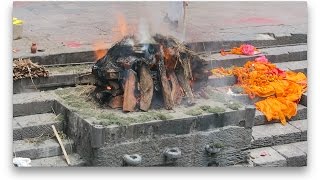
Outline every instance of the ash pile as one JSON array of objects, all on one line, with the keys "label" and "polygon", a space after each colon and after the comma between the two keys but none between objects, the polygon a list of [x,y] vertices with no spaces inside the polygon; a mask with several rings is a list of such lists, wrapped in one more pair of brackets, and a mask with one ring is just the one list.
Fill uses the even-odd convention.
[{"label": "ash pile", "polygon": [[127,36],[112,46],[104,57],[98,60],[92,68],[92,73],[96,79],[95,85],[96,87],[93,93],[94,98],[101,104],[107,104],[112,108],[121,108],[125,112],[131,112],[140,110],[147,111],[151,108],[153,109],[164,108],[169,110],[180,104],[191,105],[195,104],[195,98],[198,91],[205,87],[208,79],[209,73],[206,68],[207,62],[201,59],[191,50],[174,38],[156,34],[152,38],[149,43],[139,43],[134,36]]}]

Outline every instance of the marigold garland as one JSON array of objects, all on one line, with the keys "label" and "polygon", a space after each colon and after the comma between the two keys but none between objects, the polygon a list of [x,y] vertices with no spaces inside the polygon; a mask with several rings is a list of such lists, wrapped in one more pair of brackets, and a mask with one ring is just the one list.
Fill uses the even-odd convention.
[{"label": "marigold garland", "polygon": [[[276,67],[276,65],[269,62],[265,56],[257,58],[253,61],[249,61],[242,67],[236,67],[232,69],[232,74],[236,76],[238,80],[238,85],[242,87],[247,94],[252,98],[256,96],[260,97],[264,97],[265,99],[255,103],[257,109],[259,110],[264,114],[265,114],[268,121],[276,120],[280,120],[282,124],[286,124],[286,120],[296,115],[297,111],[297,105],[302,95],[307,89],[307,77],[302,73],[298,72],[298,73],[290,71],[284,71]],[[231,70],[220,69],[218,70],[213,69],[212,72],[224,74],[229,74]]]},{"label": "marigold garland", "polygon": [[224,51],[223,48],[220,52],[220,54],[224,56],[228,54],[245,55],[254,55],[256,51],[257,51],[259,50],[255,47],[249,44],[243,44],[241,45],[239,46],[241,47],[235,47],[230,50],[230,52]]}]

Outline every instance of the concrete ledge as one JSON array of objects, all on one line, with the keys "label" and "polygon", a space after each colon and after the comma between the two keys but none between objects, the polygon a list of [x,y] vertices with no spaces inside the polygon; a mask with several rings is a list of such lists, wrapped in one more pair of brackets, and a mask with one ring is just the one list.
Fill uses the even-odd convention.
[{"label": "concrete ledge", "polygon": [[36,114],[51,113],[52,113],[52,107],[54,103],[55,99],[56,98],[49,93],[43,92],[35,92],[37,93],[18,94],[14,94],[13,97],[13,115],[14,117],[19,116],[24,116]]},{"label": "concrete ledge", "polygon": [[[18,157],[22,157],[26,158],[35,159],[62,155],[62,151],[60,146],[58,142],[54,139],[49,139],[42,142],[36,143],[32,143],[25,140],[14,141],[13,143],[14,155]],[[62,140],[66,150],[68,154],[72,153],[73,145],[73,140],[69,140],[65,139],[67,140]]]},{"label": "concrete ledge", "polygon": [[307,58],[306,53],[307,55],[307,45],[305,44],[300,44],[302,45],[297,45],[278,47],[272,47],[259,49],[261,53],[261,54],[250,56],[238,55],[234,55],[232,54],[227,56],[223,56],[219,53],[210,54],[206,54],[200,55],[200,57],[210,62],[207,63],[209,64],[208,68],[211,69],[219,67],[223,67],[225,68],[233,66],[243,66],[246,62],[250,60],[251,61],[255,59],[256,57],[260,57],[261,55],[265,55],[271,63],[279,63],[290,62],[306,60]]},{"label": "concrete ledge", "polygon": [[[230,49],[233,47],[238,46],[244,43],[248,43],[258,47],[272,46],[279,45],[284,45],[302,43],[307,43],[307,34],[292,34],[289,36],[276,37],[269,40],[249,40],[251,39],[236,41],[217,41],[201,42],[197,42],[187,43],[186,45],[193,50],[197,52],[210,51],[215,51],[219,52],[222,49]],[[84,49],[80,51],[76,49],[71,52],[65,52],[62,54],[54,54],[45,52],[34,54],[22,55],[16,54],[12,54],[14,55],[13,59],[22,58],[30,58],[34,62],[38,63],[42,65],[65,64],[73,63],[94,62],[95,58],[94,51],[88,49],[86,50]]]},{"label": "concrete ledge", "polygon": [[307,92],[303,93],[303,94],[301,98],[299,103],[307,107]]},{"label": "concrete ledge", "polygon": [[[215,114],[210,114],[204,115],[185,118],[176,119],[168,120],[161,120],[153,121],[142,123],[137,123],[126,126],[116,126],[118,125],[107,126],[105,130],[105,137],[106,143],[117,143],[125,141],[139,139],[143,138],[146,139],[154,136],[171,135],[179,135],[188,134],[200,131],[206,131],[211,129],[220,128],[226,126],[243,126],[247,125],[248,128],[250,128],[250,120],[252,120],[254,116],[253,109],[248,108],[244,110],[231,111],[223,113]],[[243,120],[248,124],[240,124]]]},{"label": "concrete ledge", "polygon": [[300,120],[296,121],[293,121],[288,123],[295,127],[301,131],[301,140],[306,141],[307,141],[307,133],[308,127],[307,123],[308,124],[307,120]]},{"label": "concrete ledge", "polygon": [[[197,167],[204,166],[208,166],[214,164],[217,166],[225,166],[237,164],[246,161],[248,157],[248,153],[244,150],[250,146],[250,139],[251,129],[247,129],[243,127],[228,126],[221,128],[204,132],[200,132],[184,135],[180,135],[154,136],[144,140],[129,141],[111,145],[112,144],[107,144],[103,147],[94,150],[92,165],[97,166],[114,167],[123,166],[122,156],[125,154],[139,154],[142,158],[142,164],[139,166],[164,166],[168,165],[175,166],[193,166]],[[175,161],[167,161],[163,153],[166,148],[172,148],[177,146],[181,151],[181,157]],[[223,143],[223,150],[212,156],[206,152],[205,147],[208,144],[214,144],[217,143]]]},{"label": "concrete ledge", "polygon": [[307,155],[302,151],[298,148],[291,144],[284,144],[286,145],[275,146],[271,147],[284,157],[286,158],[288,168],[289,167],[297,167],[306,166],[307,164]]},{"label": "concrete ledge", "polygon": [[289,124],[283,125],[279,123],[275,123],[273,124],[269,124],[265,125],[255,126],[252,129],[252,135],[253,139],[251,144],[251,148],[257,148],[271,146],[285,144],[301,141],[301,136],[302,132],[300,130]]},{"label": "concrete ledge", "polygon": [[[55,157],[44,158],[33,160],[32,159],[31,166],[34,167],[70,167],[70,166],[68,166],[64,157],[65,156],[53,156]],[[69,158],[71,162],[71,166],[86,166],[87,162],[83,159],[82,159],[80,155],[75,153],[73,154],[69,154]]]},{"label": "concrete ledge", "polygon": [[253,45],[256,47],[261,47],[279,45],[293,44],[302,43],[307,43],[307,34],[291,34],[287,36],[280,36],[270,35],[274,37],[275,38],[268,40],[256,40],[236,41],[226,41],[206,42],[196,42],[187,44],[188,47],[197,52],[209,51],[219,51],[222,49],[230,49],[233,47],[240,46],[241,44],[248,43]]},{"label": "concrete ledge", "polygon": [[13,82],[13,92],[14,94],[33,91],[37,91],[42,90],[60,88],[58,87],[73,86],[83,84],[87,84],[95,82],[95,80],[92,74],[84,73],[86,74],[67,74],[53,75],[45,78],[45,77],[34,78],[32,83],[32,80],[28,78],[17,80]]},{"label": "concrete ledge", "polygon": [[26,116],[22,116],[13,118],[13,140],[19,140],[29,138],[40,137],[42,136],[53,135],[53,131],[51,126],[54,125],[58,131],[62,131],[63,129],[63,121],[59,119],[56,119],[56,115],[55,115],[51,113],[46,113],[48,114],[39,114]]}]

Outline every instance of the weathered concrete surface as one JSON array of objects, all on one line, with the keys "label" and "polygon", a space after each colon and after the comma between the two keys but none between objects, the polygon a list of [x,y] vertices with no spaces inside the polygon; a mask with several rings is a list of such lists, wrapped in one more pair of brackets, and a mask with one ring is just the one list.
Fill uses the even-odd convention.
[{"label": "weathered concrete surface", "polygon": [[[251,139],[250,136],[252,130],[241,127],[227,126],[225,127],[206,132],[193,133],[185,135],[175,135],[155,136],[147,140],[140,140],[115,144],[107,144],[103,147],[94,150],[93,161],[93,166],[122,166],[123,164],[122,156],[125,154],[139,154],[142,158],[142,162],[141,166],[156,166],[170,164],[176,166],[205,166],[212,165],[223,166],[232,165],[246,161],[248,154],[243,150],[249,148]],[[163,155],[164,149],[173,147],[176,147],[180,149],[183,156],[175,161],[167,161]],[[222,143],[224,147],[220,152],[213,156],[208,155],[204,147],[208,144],[214,144],[217,143]]]},{"label": "weathered concrete surface", "polygon": [[57,156],[45,158],[36,159],[31,161],[31,166],[34,167],[63,167],[82,166],[86,166],[86,162],[84,159],[83,160],[79,154],[74,153],[68,155],[70,160],[71,164],[72,165],[68,166],[64,157],[65,156]]},{"label": "weathered concrete surface", "polygon": [[303,151],[291,144],[284,144],[286,145],[273,146],[272,148],[275,150],[284,157],[286,158],[288,168],[289,167],[295,167],[306,166],[307,162],[307,156]]},{"label": "weathered concrete surface", "polygon": [[270,147],[263,147],[265,148],[261,148],[250,150],[250,157],[254,167],[283,167],[287,166],[287,162],[285,158],[286,157],[284,157],[276,151]]},{"label": "weathered concrete surface", "polygon": [[53,135],[52,125],[55,125],[56,129],[59,131],[63,130],[63,123],[62,119],[57,119],[56,115],[52,113],[48,113],[44,114],[40,114],[24,116],[14,117],[13,120],[13,140],[19,140],[27,138],[31,138],[45,136],[49,136]]},{"label": "weathered concrete surface", "polygon": [[[37,42],[39,50],[44,48],[45,52],[39,52],[33,56],[46,55],[48,56],[59,53],[69,53],[64,57],[58,57],[58,63],[67,61],[74,52],[87,51],[92,51],[92,44],[98,41],[106,42],[106,46],[110,46],[117,38],[122,36],[119,26],[119,18],[122,13],[128,24],[127,29],[128,32],[137,32],[141,17],[145,18],[147,22],[151,22],[150,25],[152,31],[181,37],[181,31],[170,29],[163,19],[170,3],[171,2],[63,2],[14,2],[13,9],[13,16],[25,20],[23,38],[13,42],[13,48],[18,51],[12,55],[15,57],[30,56],[30,48],[31,42]],[[307,34],[307,3],[303,2],[190,2],[187,11],[186,42],[224,41],[229,40],[228,44],[212,45],[204,43],[198,46],[210,51],[214,46],[219,46],[219,48],[230,48],[239,43],[239,41],[245,42],[249,40],[265,40],[269,42],[280,37],[279,41],[289,41],[292,34]],[[93,60],[93,57],[85,57],[90,53],[86,53],[78,58],[85,59]],[[35,58],[37,61],[45,63],[45,59]],[[301,38],[299,35],[290,40],[295,40]],[[289,8],[292,11],[284,11]]]},{"label": "weathered concrete surface", "polygon": [[[57,140],[53,139],[49,139],[41,142],[35,142],[33,143],[26,140],[13,141],[13,145],[14,155],[17,157],[21,157],[33,159],[36,159],[49,157],[62,155],[62,151],[60,146]],[[63,139],[65,140],[62,140],[63,143],[67,153],[70,154],[72,153],[73,140]]]},{"label": "weathered concrete surface", "polygon": [[307,92],[304,92],[306,93],[302,93],[304,94],[302,95],[299,103],[307,107]]},{"label": "weathered concrete surface", "polygon": [[83,73],[78,74],[74,74],[66,73],[68,74],[53,75],[48,77],[44,77],[34,78],[32,80],[27,78],[25,79],[17,80],[13,82],[13,94],[20,93],[31,91],[36,92],[42,90],[51,89],[68,86],[72,86],[84,84],[88,84],[94,82],[94,78],[92,74],[91,73],[81,74]]},{"label": "weathered concrete surface", "polygon": [[289,124],[283,125],[279,123],[275,123],[273,124],[269,124],[265,125],[255,126],[252,129],[252,139],[251,148],[257,148],[276,145],[286,144],[301,141],[301,130]]},{"label": "weathered concrete surface", "polygon": [[308,142],[307,141],[304,141],[300,142],[292,143],[292,145],[298,148],[304,152],[306,154],[308,154]]},{"label": "weathered concrete surface", "polygon": [[281,69],[287,71],[291,70],[292,71],[297,72],[301,72],[305,74],[306,76],[307,74],[308,63],[307,60],[302,60],[304,61],[287,62],[280,63],[276,63],[276,66]]},{"label": "weathered concrete surface", "polygon": [[219,53],[215,53],[211,54],[205,53],[199,56],[202,58],[208,61],[209,61],[209,67],[210,69],[220,67],[242,66],[249,60],[253,60],[257,57],[260,57],[261,55],[265,55],[268,59],[270,62],[275,63],[287,62],[298,61],[307,60],[307,45],[305,44],[300,44],[302,45],[289,46],[277,47],[263,48],[259,49],[259,50],[261,54],[253,55],[252,56],[236,55],[231,54],[227,56],[223,56]]},{"label": "weathered concrete surface", "polygon": [[305,120],[301,120],[289,122],[289,124],[290,124],[295,127],[299,129],[301,132],[301,140],[306,141],[307,141],[307,137],[308,123],[306,118]]},{"label": "weathered concrete surface", "polygon": [[24,116],[36,114],[48,113],[52,113],[52,108],[54,101],[55,97],[49,93],[45,92],[34,92],[36,93],[18,94],[14,94],[13,97],[13,115],[14,117],[19,116]]},{"label": "weathered concrete surface", "polygon": [[215,114],[211,114],[192,117],[186,118],[167,120],[166,121],[160,120],[142,123],[137,123],[126,126],[119,126],[113,125],[105,128],[105,143],[116,143],[133,140],[140,139],[146,139],[154,137],[152,136],[171,135],[180,135],[192,133],[200,131],[206,131],[211,129],[218,128],[231,125],[236,126],[240,126],[240,122],[244,121],[243,127],[247,124],[248,128],[251,128],[254,116],[254,113],[248,114],[249,110],[237,110],[223,113]]}]

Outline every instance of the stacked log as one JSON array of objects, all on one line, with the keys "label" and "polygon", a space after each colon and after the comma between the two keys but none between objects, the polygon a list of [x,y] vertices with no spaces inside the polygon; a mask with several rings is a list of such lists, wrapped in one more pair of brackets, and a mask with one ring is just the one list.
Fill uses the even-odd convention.
[{"label": "stacked log", "polygon": [[29,59],[21,59],[17,60],[14,60],[13,63],[13,80],[16,80],[26,78],[33,78],[44,77],[48,77],[49,75],[49,73],[44,67],[34,63]]}]

